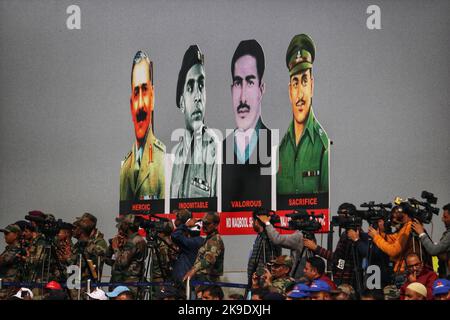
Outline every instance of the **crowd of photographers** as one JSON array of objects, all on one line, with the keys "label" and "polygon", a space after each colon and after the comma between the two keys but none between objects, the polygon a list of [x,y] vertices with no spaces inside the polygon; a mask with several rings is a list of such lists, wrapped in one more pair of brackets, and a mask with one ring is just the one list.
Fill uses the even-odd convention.
[{"label": "crowd of photographers", "polygon": [[[88,212],[71,223],[66,223],[40,211],[31,211],[25,218],[0,230],[4,233],[6,248],[0,256],[0,299],[101,300],[159,299],[254,300],[450,300],[449,262],[450,250],[450,204],[444,205],[442,217],[446,230],[438,243],[433,242],[423,227],[439,210],[431,205],[437,201],[432,194],[424,193],[425,203],[414,199],[396,200],[396,205],[367,203],[362,205],[366,210],[358,210],[353,204],[345,203],[339,206],[338,213],[331,221],[331,231],[338,228],[339,240],[334,250],[330,232],[327,248],[318,245],[314,233],[320,229],[319,216],[302,212],[288,213],[290,233],[280,234],[279,217],[272,211],[260,209],[253,212],[253,228],[257,233],[247,265],[248,285],[242,292],[225,295],[219,283],[222,279],[225,248],[218,230],[220,218],[216,212],[206,213],[202,219],[194,219],[188,210],[177,210],[175,222],[152,214],[151,218],[134,215],[126,215],[116,218],[118,234],[107,242],[97,227],[97,218]],[[95,285],[101,283],[104,264],[111,266],[110,286]],[[367,232],[363,230],[363,220],[369,223]],[[282,248],[290,250],[290,255],[282,255]],[[81,287],[69,284],[78,283]]]}]

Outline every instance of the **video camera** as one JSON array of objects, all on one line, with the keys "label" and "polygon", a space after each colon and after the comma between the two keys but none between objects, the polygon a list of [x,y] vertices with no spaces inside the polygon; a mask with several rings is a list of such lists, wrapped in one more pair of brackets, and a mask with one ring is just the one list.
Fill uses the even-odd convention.
[{"label": "video camera", "polygon": [[293,213],[287,214],[286,213],[286,217],[290,217],[291,219],[289,222],[289,229],[293,230],[297,230],[307,232],[315,232],[321,229],[322,225],[318,219],[323,219],[323,214],[318,215],[314,215],[314,213],[309,214],[305,211],[294,211]]},{"label": "video camera", "polygon": [[396,205],[400,206],[407,215],[412,219],[416,219],[424,224],[429,224],[432,220],[433,214],[438,215],[440,209],[432,206],[432,205],[437,203],[437,198],[431,193],[426,191],[422,191],[421,198],[426,199],[425,203],[414,198],[409,198],[406,200],[401,199],[400,197],[396,197],[394,201]]},{"label": "video camera", "polygon": [[375,229],[378,229],[378,221],[383,219],[384,223],[384,227],[386,231],[389,231],[391,226],[390,215],[390,211],[386,210],[392,208],[392,203],[387,203],[385,204],[381,203],[377,204],[373,201],[369,201],[371,202],[361,204],[360,207],[368,209],[365,211],[361,210],[357,210],[357,215],[361,217],[362,219],[367,221],[369,225]]},{"label": "video camera", "polygon": [[281,221],[280,216],[275,213],[275,211],[271,210],[267,210],[263,208],[260,208],[253,211],[253,218],[259,220],[258,217],[261,216],[267,216],[271,219],[269,221],[272,225],[281,223]]},{"label": "video camera", "polygon": [[28,215],[24,217],[26,220],[34,222],[37,224],[39,232],[43,234],[45,238],[49,239],[53,239],[58,234],[61,229],[72,229],[73,225],[65,222],[61,219],[56,220],[52,215],[37,216],[33,215]]},{"label": "video camera", "polygon": [[149,215],[158,220],[148,220],[141,217],[135,216],[135,220],[138,226],[148,232],[158,233],[162,233],[167,231],[167,223],[169,219],[157,216],[153,214],[149,214]]},{"label": "video camera", "polygon": [[332,217],[331,222],[331,226],[337,226],[346,230],[355,230],[359,229],[362,225],[363,220],[359,215],[358,217],[358,212],[353,204],[348,203],[344,203],[339,206],[338,211],[338,216]]}]

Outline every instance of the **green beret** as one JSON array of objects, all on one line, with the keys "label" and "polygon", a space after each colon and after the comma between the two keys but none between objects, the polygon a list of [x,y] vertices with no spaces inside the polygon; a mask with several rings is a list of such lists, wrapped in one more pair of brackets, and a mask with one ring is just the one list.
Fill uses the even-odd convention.
[{"label": "green beret", "polygon": [[286,55],[286,64],[291,77],[292,76],[304,70],[312,68],[315,56],[315,46],[313,41],[310,37],[305,34],[294,35],[288,47]]}]

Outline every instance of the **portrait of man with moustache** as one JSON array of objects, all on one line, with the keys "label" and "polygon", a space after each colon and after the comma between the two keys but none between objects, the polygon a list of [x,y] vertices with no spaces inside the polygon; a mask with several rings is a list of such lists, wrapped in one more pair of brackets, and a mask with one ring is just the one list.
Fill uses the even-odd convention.
[{"label": "portrait of man with moustache", "polygon": [[308,35],[300,34],[293,37],[288,47],[286,55],[286,64],[290,74],[289,89],[289,94],[293,119],[280,143],[279,150],[279,162],[277,176],[277,195],[308,194],[328,193],[329,188],[328,173],[328,165],[329,141],[326,133],[316,118],[313,111],[312,102],[314,91],[313,63],[315,58],[315,46],[313,41]]},{"label": "portrait of man with moustache", "polygon": [[216,161],[217,147],[217,139],[213,131],[204,124],[206,101],[205,72],[204,63],[204,56],[197,45],[191,45],[187,50],[184,55],[178,79],[176,95],[176,105],[184,116],[185,124],[184,134],[180,137],[179,141],[174,148],[174,155],[175,157],[172,169],[171,186],[170,194],[172,199],[201,198],[210,198],[216,196],[217,169]]},{"label": "portrait of man with moustache", "polygon": [[[263,96],[265,92],[265,84],[263,80],[265,65],[265,59],[262,47],[255,39],[240,41],[233,55],[231,63],[232,86],[231,84],[232,106],[236,127],[223,142],[222,189],[222,211],[247,211],[252,210],[259,206],[271,207],[271,178],[270,174],[272,137],[271,132],[263,122],[261,114],[261,107]],[[233,203],[246,202],[255,204],[254,208],[240,206],[236,207]]]},{"label": "portrait of man with moustache", "polygon": [[152,124],[153,122],[154,100],[153,75],[152,63],[147,54],[142,51],[138,51],[135,55],[133,61],[131,75],[131,85],[130,108],[136,139],[131,150],[122,162],[120,173],[120,201],[155,200],[164,199],[165,183],[164,163],[165,145],[154,136]]}]

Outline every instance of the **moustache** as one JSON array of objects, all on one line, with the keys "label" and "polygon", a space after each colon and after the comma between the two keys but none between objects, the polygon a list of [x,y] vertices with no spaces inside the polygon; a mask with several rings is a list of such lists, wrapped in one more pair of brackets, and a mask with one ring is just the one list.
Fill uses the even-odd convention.
[{"label": "moustache", "polygon": [[136,115],[136,119],[138,123],[139,122],[144,121],[147,117],[147,112],[145,110],[141,109],[140,109]]},{"label": "moustache", "polygon": [[302,99],[301,99],[296,102],[296,106],[299,107],[305,105],[305,101]]},{"label": "moustache", "polygon": [[249,112],[250,110],[250,106],[245,103],[240,103],[238,107],[237,106],[237,111],[238,113],[245,112]]}]

